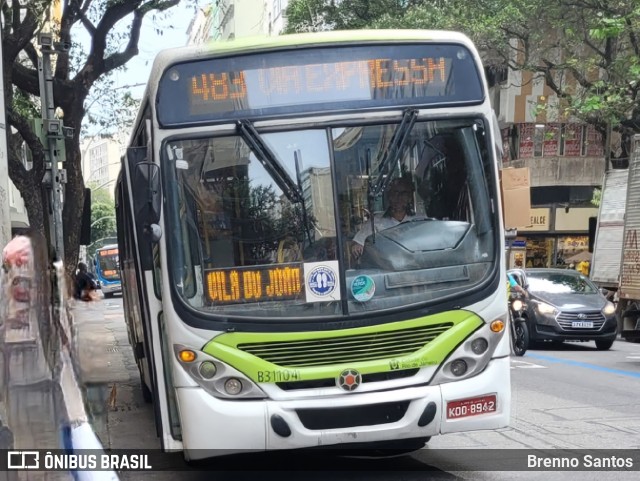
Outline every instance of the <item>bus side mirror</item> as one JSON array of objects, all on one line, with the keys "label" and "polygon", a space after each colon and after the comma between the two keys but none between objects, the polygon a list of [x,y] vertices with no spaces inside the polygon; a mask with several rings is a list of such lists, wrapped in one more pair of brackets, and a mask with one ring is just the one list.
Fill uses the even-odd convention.
[{"label": "bus side mirror", "polygon": [[158,223],[160,219],[161,211],[161,193],[160,174],[158,165],[146,160],[135,162],[130,162],[133,180],[133,199],[136,221],[144,226],[144,231],[148,236],[150,240],[156,242],[159,238],[158,232],[159,228]]}]

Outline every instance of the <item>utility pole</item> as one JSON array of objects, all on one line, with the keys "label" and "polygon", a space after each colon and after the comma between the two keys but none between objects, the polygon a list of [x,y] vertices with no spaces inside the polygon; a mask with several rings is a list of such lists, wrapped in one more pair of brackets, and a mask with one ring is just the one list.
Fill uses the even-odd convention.
[{"label": "utility pole", "polygon": [[58,260],[64,260],[64,243],[62,214],[64,185],[66,181],[66,170],[59,167],[58,162],[65,162],[64,137],[73,137],[73,129],[64,127],[62,120],[55,118],[55,107],[53,95],[53,77],[51,63],[51,54],[55,52],[66,52],[70,49],[68,45],[53,41],[52,33],[39,33],[38,40],[42,54],[38,61],[38,67],[42,116],[39,132],[45,148],[45,162],[46,168],[43,182],[47,187],[50,194],[49,225],[50,240]]},{"label": "utility pole", "polygon": [[2,58],[2,37],[0,33],[0,253],[11,239],[11,221],[10,216],[9,193],[10,184],[9,180],[8,165],[7,130],[5,106],[4,72]]}]

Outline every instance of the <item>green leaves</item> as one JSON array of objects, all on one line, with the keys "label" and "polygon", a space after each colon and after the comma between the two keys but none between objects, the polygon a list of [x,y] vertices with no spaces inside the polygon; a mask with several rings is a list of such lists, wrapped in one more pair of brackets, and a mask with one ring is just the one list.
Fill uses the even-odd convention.
[{"label": "green leaves", "polygon": [[528,71],[535,77],[544,77],[558,100],[533,109],[558,109],[557,115],[563,115],[603,128],[607,123],[626,133],[640,131],[640,0],[603,0],[559,0],[553,3],[546,0],[475,0],[472,4],[465,0],[422,0],[404,1],[370,0],[368,9],[359,8],[361,2],[320,0],[291,0],[288,10],[290,31],[302,31],[301,22],[314,18],[314,30],[342,28],[402,28],[445,29],[461,31],[472,39],[480,51],[486,66],[509,66],[512,71]]},{"label": "green leaves", "polygon": [[589,30],[589,33],[591,37],[597,40],[603,40],[618,37],[624,33],[625,29],[625,19],[620,17],[614,18],[606,18],[600,17],[596,27]]}]

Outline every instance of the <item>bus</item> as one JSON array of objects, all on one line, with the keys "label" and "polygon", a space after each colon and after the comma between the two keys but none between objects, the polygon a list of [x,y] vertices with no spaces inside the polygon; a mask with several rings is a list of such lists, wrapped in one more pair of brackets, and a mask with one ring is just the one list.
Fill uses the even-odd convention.
[{"label": "bus", "polygon": [[122,291],[120,276],[120,270],[118,244],[104,246],[96,250],[94,261],[94,267],[96,278],[105,297],[113,297],[113,295]]},{"label": "bus", "polygon": [[155,60],[117,182],[116,204],[125,315],[145,399],[152,402],[163,449],[182,452],[190,460],[243,451],[335,446],[340,448],[414,450],[440,434],[507,427],[510,408],[510,371],[505,266],[497,156],[499,133],[479,55],[470,40],[460,33],[432,31],[379,30],[300,34],[264,39],[248,39],[161,51]]}]

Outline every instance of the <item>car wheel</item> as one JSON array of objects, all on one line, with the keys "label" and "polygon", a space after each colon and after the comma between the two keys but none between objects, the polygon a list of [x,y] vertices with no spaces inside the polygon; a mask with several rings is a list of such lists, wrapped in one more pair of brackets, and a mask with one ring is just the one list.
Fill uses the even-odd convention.
[{"label": "car wheel", "polygon": [[614,342],[614,340],[597,340],[595,341],[597,349],[598,350],[607,350],[611,348]]}]

